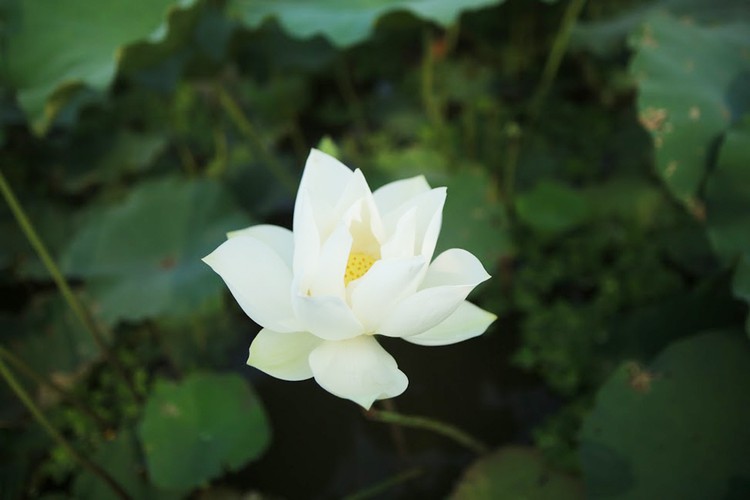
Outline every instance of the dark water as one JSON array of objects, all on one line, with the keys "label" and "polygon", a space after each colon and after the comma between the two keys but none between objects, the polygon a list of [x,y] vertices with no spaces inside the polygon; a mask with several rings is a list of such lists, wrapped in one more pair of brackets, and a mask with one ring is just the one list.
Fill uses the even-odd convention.
[{"label": "dark water", "polygon": [[[232,476],[230,482],[245,489],[254,489],[273,496],[294,499],[328,499],[354,493],[404,471],[418,468],[420,473],[400,486],[388,490],[381,498],[439,498],[449,494],[460,474],[475,459],[474,454],[446,438],[421,429],[402,428],[406,453],[399,453],[391,427],[387,424],[368,420],[357,405],[329,394],[312,381],[288,382],[277,380],[249,367],[240,370],[250,378],[265,404],[274,431],[271,446],[261,460]],[[409,389],[392,402],[400,413],[428,416],[458,426],[493,447],[514,443],[528,443],[531,429],[559,404],[543,387],[539,380],[511,366],[509,360],[518,339],[501,323],[482,337],[453,346],[435,347],[416,346],[400,340],[378,337],[382,344],[395,358],[410,380]]]}]

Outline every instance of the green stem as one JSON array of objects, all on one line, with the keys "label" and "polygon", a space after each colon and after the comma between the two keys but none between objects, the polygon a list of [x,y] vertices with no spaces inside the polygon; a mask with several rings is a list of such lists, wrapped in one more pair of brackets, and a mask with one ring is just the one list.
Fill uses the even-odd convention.
[{"label": "green stem", "polygon": [[421,470],[417,468],[405,471],[350,495],[344,497],[344,500],[363,500],[375,497],[382,494],[393,487],[410,480],[422,474]]},{"label": "green stem", "polygon": [[253,145],[262,156],[266,167],[271,174],[292,194],[296,193],[297,187],[297,182],[293,176],[288,172],[284,166],[268,149],[261,139],[260,135],[234,99],[223,87],[217,86],[216,91],[221,105],[237,127]]},{"label": "green stem", "polygon": [[70,403],[92,419],[100,429],[102,431],[108,430],[109,425],[103,419],[84,403],[67,390],[52,380],[45,378],[20,358],[16,356],[10,351],[2,346],[0,346],[0,357],[4,357],[14,368],[39,385],[46,387],[57,393],[66,401]]},{"label": "green stem", "polygon": [[394,412],[371,409],[364,414],[369,419],[386,423],[391,423],[408,427],[418,428],[431,431],[449,438],[478,454],[484,454],[489,451],[489,447],[483,443],[462,430],[452,425],[429,418],[425,417],[404,415]]},{"label": "green stem", "polygon": [[54,440],[68,452],[71,457],[83,467],[106,483],[117,497],[126,500],[131,498],[129,494],[102,468],[79,453],[73,447],[57,429],[53,426],[15,378],[3,360],[0,358],[0,373],[10,387],[19,399],[27,408],[35,419]]},{"label": "green stem", "polygon": [[141,402],[131,382],[122,366],[111,352],[106,343],[103,335],[90,313],[77,298],[54,260],[51,256],[19,202],[1,171],[0,172],[0,190],[7,204],[11,210],[19,226],[43,263],[71,310],[84,327],[91,335],[97,346],[128,388],[135,401]]},{"label": "green stem", "polygon": [[568,46],[572,30],[585,4],[586,0],[569,0],[568,4],[564,13],[561,25],[556,35],[546,61],[540,81],[531,100],[529,111],[530,122],[533,123],[537,118],[546,97],[556,76],[563,58]]}]

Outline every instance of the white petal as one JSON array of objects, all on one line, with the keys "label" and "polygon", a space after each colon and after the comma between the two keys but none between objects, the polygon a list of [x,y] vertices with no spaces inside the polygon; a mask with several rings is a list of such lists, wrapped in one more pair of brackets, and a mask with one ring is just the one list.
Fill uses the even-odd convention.
[{"label": "white petal", "polygon": [[434,327],[421,334],[403,338],[407,341],[424,346],[439,346],[453,344],[476,337],[484,333],[491,323],[495,321],[497,316],[476,306],[464,300],[450,316]]},{"label": "white petal", "polygon": [[433,189],[418,195],[400,206],[400,207],[384,216],[384,225],[387,233],[393,232],[401,218],[412,209],[416,209],[416,225],[415,230],[416,252],[424,256],[429,262],[432,258],[441,227],[442,221],[442,212],[446,197],[446,187]]},{"label": "white petal", "polygon": [[322,340],[309,333],[303,332],[280,332],[264,329],[257,334],[250,347],[247,364],[256,368],[270,375],[283,380],[296,381],[308,379],[313,376],[308,359],[311,352],[321,344]]},{"label": "white petal", "polygon": [[312,280],[319,254],[321,243],[309,195],[305,192],[299,192],[296,202],[294,220],[294,230],[293,234],[294,240],[293,273],[300,288],[298,292],[307,293]]},{"label": "white petal", "polygon": [[426,265],[425,259],[421,256],[401,259],[381,260],[376,262],[363,277],[349,284],[351,306],[354,313],[364,327],[366,332],[374,332],[388,312],[403,298],[414,293],[419,283],[418,278]]},{"label": "white petal", "polygon": [[[293,231],[297,233],[299,224],[312,220],[322,238],[327,236],[336,220],[334,208],[343,191],[350,182],[353,172],[336,159],[320,151],[313,149],[308,157],[298,191],[295,205]],[[312,214],[302,218],[301,210],[309,210]],[[307,204],[305,208],[301,205],[303,201]]]},{"label": "white petal", "polygon": [[385,185],[376,190],[373,194],[376,204],[381,214],[386,214],[395,210],[402,206],[403,204],[421,194],[430,190],[430,187],[423,175],[411,178],[392,182]]},{"label": "white petal", "polygon": [[312,296],[332,295],[344,299],[344,277],[352,242],[352,238],[347,228],[342,222],[326,241],[322,245],[309,290]]},{"label": "white petal", "polygon": [[438,256],[431,264],[420,288],[424,289],[426,288],[447,285],[470,285],[472,288],[482,282],[486,281],[490,276],[486,271],[480,261],[472,254],[466,250],[453,248],[445,251]]},{"label": "white petal", "polygon": [[294,249],[294,237],[292,232],[288,229],[283,227],[272,225],[256,225],[240,230],[234,231],[227,233],[227,238],[233,238],[239,236],[249,236],[259,240],[265,243],[273,249],[291,269]]},{"label": "white petal", "polygon": [[349,182],[353,173],[348,167],[335,158],[316,149],[312,149],[307,159],[299,189],[300,191],[304,190],[310,193],[320,195],[323,199],[332,200],[337,200]]},{"label": "white petal", "polygon": [[349,340],[334,342],[325,342],[310,353],[309,361],[316,382],[322,387],[336,396],[353,401],[368,410],[375,400],[394,397],[404,392],[409,384],[405,374],[398,369],[396,361],[382,348],[372,336],[360,336]]},{"label": "white petal", "polygon": [[404,213],[402,217],[397,221],[395,229],[382,246],[380,250],[382,259],[401,258],[414,256],[416,251],[416,208],[412,207],[411,209]]},{"label": "white petal", "polygon": [[429,267],[427,273],[419,291],[401,301],[382,322],[377,333],[394,337],[406,337],[423,333],[439,324],[451,315],[465,299],[474,287],[490,277],[476,257],[462,249],[451,249],[441,253]]},{"label": "white petal", "polygon": [[246,314],[263,327],[278,331],[288,332],[300,329],[291,305],[291,292],[292,274],[288,266],[283,260],[271,247],[259,240],[248,236],[239,236],[227,240],[208,256],[203,259],[225,282],[235,298]]},{"label": "white petal", "polygon": [[301,330],[307,331],[323,339],[330,340],[341,340],[354,337],[364,333],[364,329],[344,300],[338,297],[330,296],[323,296],[315,297],[300,295],[294,295],[293,300],[294,310],[299,321],[302,326]]}]

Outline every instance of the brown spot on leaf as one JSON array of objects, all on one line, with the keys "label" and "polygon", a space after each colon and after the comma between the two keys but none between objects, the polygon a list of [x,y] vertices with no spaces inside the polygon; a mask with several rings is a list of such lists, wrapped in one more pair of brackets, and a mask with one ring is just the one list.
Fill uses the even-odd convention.
[{"label": "brown spot on leaf", "polygon": [[701,201],[693,197],[687,199],[686,203],[688,209],[695,219],[701,222],[705,222],[706,218],[706,213],[705,204]]},{"label": "brown spot on leaf", "polygon": [[631,388],[637,392],[642,393],[650,392],[653,381],[658,379],[659,375],[647,369],[636,362],[632,362],[627,366],[628,376],[628,383]]},{"label": "brown spot on leaf", "polygon": [[176,266],[177,261],[175,257],[173,256],[167,256],[160,261],[159,265],[161,269],[167,270],[171,269]]},{"label": "brown spot on leaf", "polygon": [[696,121],[700,119],[701,115],[701,111],[699,107],[694,105],[690,107],[689,112],[689,118],[694,121]]},{"label": "brown spot on leaf", "polygon": [[175,404],[171,403],[166,403],[162,405],[161,410],[164,415],[177,418],[181,415],[181,411],[179,409]]},{"label": "brown spot on leaf", "polygon": [[676,160],[671,160],[667,165],[664,171],[664,175],[667,179],[673,176],[673,175],[677,169],[678,163]]},{"label": "brown spot on leaf", "polygon": [[652,132],[660,131],[668,116],[667,110],[663,108],[648,107],[640,113],[639,118],[640,123],[648,130]]},{"label": "brown spot on leaf", "polygon": [[653,31],[650,25],[645,25],[643,30],[643,34],[640,41],[642,47],[646,47],[657,48],[659,45],[656,39],[654,38]]}]

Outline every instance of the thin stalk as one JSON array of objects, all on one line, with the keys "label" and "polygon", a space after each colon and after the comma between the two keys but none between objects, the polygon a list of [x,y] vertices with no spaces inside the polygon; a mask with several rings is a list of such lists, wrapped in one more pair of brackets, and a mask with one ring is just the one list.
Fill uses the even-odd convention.
[{"label": "thin stalk", "polygon": [[261,155],[265,165],[268,170],[292,195],[296,193],[297,185],[296,179],[289,173],[281,162],[271,153],[263,142],[259,133],[244,113],[239,105],[231,95],[222,86],[217,86],[216,91],[221,105],[235,125],[253,145]]},{"label": "thin stalk", "polygon": [[97,346],[125,384],[135,401],[141,402],[125,370],[107,346],[102,333],[90,313],[77,298],[54,260],[51,256],[19,202],[1,171],[0,172],[0,190],[6,202],[27,239],[43,263],[71,310],[84,327],[91,335]]},{"label": "thin stalk", "polygon": [[382,481],[350,495],[344,497],[344,500],[364,500],[375,497],[382,494],[392,488],[400,484],[417,477],[422,474],[422,469],[414,468],[395,475]]},{"label": "thin stalk", "polygon": [[572,30],[587,0],[570,0],[563,15],[560,27],[556,35],[546,61],[540,81],[531,100],[529,111],[530,122],[533,123],[537,118],[543,104],[556,76],[569,43]]},{"label": "thin stalk", "polygon": [[83,467],[107,484],[107,485],[118,498],[128,500],[132,497],[114,480],[110,474],[98,465],[79,453],[51,423],[22,387],[8,368],[4,361],[0,358],[0,373],[10,387],[19,399],[27,408],[35,419],[50,436],[61,446],[68,452],[71,457]]},{"label": "thin stalk", "polygon": [[418,428],[431,431],[451,439],[478,454],[486,454],[489,450],[488,446],[464,431],[452,425],[440,421],[425,417],[417,416],[403,415],[398,413],[371,409],[364,414],[369,419],[386,423],[391,423],[407,427]]},{"label": "thin stalk", "polygon": [[0,357],[4,357],[15,369],[39,385],[46,387],[57,393],[66,401],[70,403],[93,420],[102,432],[107,430],[110,425],[84,403],[67,390],[52,380],[46,378],[40,374],[20,358],[4,347],[0,346]]},{"label": "thin stalk", "polygon": [[[395,446],[399,458],[405,459],[407,455],[407,450],[406,441],[402,427],[395,424],[390,425],[391,436]],[[387,399],[380,401],[380,403],[386,412],[397,413],[396,405],[392,399]]]}]

